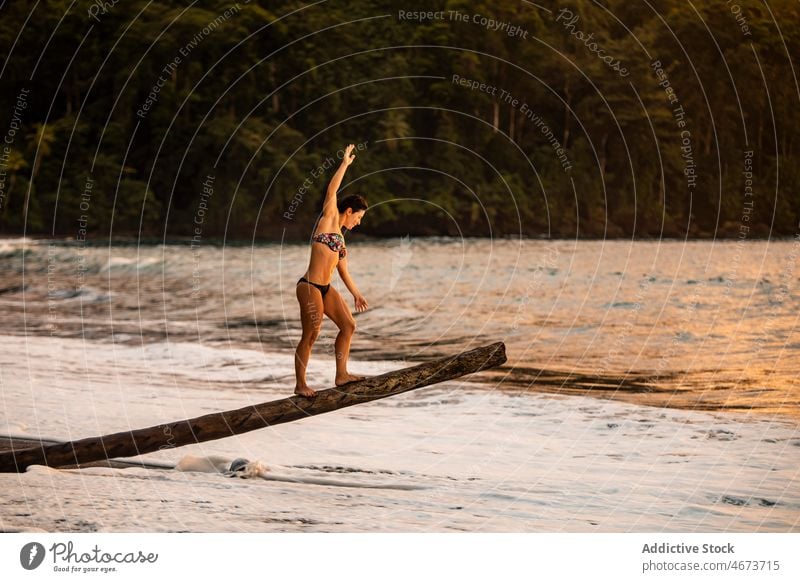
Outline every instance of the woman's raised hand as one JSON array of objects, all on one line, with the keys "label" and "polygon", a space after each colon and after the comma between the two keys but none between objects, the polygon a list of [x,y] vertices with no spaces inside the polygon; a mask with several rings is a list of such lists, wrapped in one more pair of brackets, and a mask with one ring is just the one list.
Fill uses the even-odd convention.
[{"label": "woman's raised hand", "polygon": [[343,161],[347,167],[354,161],[355,156],[352,152],[355,148],[355,144],[349,144],[346,148]]}]

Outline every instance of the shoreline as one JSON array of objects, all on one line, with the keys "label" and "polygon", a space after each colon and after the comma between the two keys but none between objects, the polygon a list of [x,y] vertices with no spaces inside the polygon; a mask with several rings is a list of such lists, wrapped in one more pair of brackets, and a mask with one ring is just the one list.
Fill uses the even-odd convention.
[{"label": "shoreline", "polygon": [[[488,393],[492,392],[576,396],[611,402],[620,402],[667,411],[673,410],[694,413],[719,413],[741,421],[770,421],[800,427],[800,408],[789,405],[781,408],[768,404],[762,407],[732,404],[702,398],[703,394],[696,391],[662,386],[649,382],[653,375],[644,370],[617,374],[595,374],[584,371],[534,368],[511,361],[495,369],[482,371],[462,378],[462,382],[479,387]],[[169,336],[149,337],[132,335],[117,341],[107,335],[92,336],[83,330],[82,335],[67,334],[55,335],[43,331],[16,334],[11,331],[0,333],[0,337],[42,338],[83,342],[87,341],[101,345],[137,349],[147,346],[155,348],[169,343]],[[437,352],[429,352],[425,358],[407,360],[396,352],[376,353],[374,349],[352,350],[354,365],[380,366],[402,359],[409,364],[423,363],[435,358],[447,356],[454,348],[446,343]],[[197,346],[212,349],[224,348],[256,353],[265,349],[274,357],[289,360],[293,358],[293,349],[288,349],[279,342],[258,344],[259,349],[247,342],[226,342],[222,344],[206,343]],[[722,381],[718,386],[705,390],[713,393],[718,392],[719,399],[724,398]],[[179,340],[174,345],[192,343]]]}]

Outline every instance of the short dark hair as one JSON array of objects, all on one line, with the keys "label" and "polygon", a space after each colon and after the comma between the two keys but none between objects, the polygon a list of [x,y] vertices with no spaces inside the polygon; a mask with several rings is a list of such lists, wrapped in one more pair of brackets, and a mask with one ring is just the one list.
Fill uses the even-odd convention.
[{"label": "short dark hair", "polygon": [[362,210],[366,210],[368,206],[366,199],[360,195],[355,194],[353,195],[349,195],[337,201],[337,206],[339,213],[344,213],[348,207],[352,209],[354,213]]}]

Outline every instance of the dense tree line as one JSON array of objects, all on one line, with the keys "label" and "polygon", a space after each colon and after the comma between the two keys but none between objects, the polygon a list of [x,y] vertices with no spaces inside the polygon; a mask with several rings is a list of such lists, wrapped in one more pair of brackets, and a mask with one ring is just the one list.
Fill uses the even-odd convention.
[{"label": "dense tree line", "polygon": [[794,235],[800,218],[800,124],[799,101],[800,9],[796,0],[690,2],[665,0],[654,3],[625,0],[551,2],[438,0],[422,2],[174,1],[127,0],[115,2],[56,0],[35,4],[7,1],[0,9],[1,94],[0,111],[0,232],[94,237],[127,236],[248,239],[308,236],[339,150],[347,143],[363,144],[343,190],[365,195],[372,206],[360,230],[373,234],[522,235],[533,236],[735,236]]}]

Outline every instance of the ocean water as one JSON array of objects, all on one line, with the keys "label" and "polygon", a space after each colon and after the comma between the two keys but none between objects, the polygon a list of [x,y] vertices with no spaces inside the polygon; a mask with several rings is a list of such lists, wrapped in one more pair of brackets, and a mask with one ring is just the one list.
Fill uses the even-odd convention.
[{"label": "ocean water", "polygon": [[[234,437],[144,456],[165,468],[57,470],[34,466],[22,475],[0,475],[0,526],[5,530],[90,531],[796,531],[800,522],[800,440],[798,408],[800,241],[706,242],[535,241],[423,239],[366,240],[348,236],[350,271],[372,308],[358,315],[350,372],[376,374],[496,341],[505,341],[509,362],[501,368],[388,399]],[[294,387],[293,350],[301,331],[294,285],[307,267],[308,245],[270,244],[253,246],[125,245],[81,247],[60,242],[15,239],[0,241],[0,434],[68,440],[152,425],[288,396]],[[333,386],[335,325],[326,319],[308,369],[311,387]],[[240,456],[262,465],[260,477],[241,479],[201,470],[197,459],[213,459],[220,467]],[[335,285],[352,306],[350,295],[335,275]]]},{"label": "ocean water", "polygon": [[[711,242],[543,241],[420,239],[406,238],[378,242],[350,240],[350,271],[372,308],[356,315],[358,330],[352,346],[353,369],[358,372],[358,361],[423,361],[498,340],[506,342],[509,364],[492,376],[492,384],[536,390],[586,394],[677,408],[792,415],[800,414],[800,241]],[[238,347],[282,354],[292,352],[299,336],[299,308],[293,291],[297,280],[307,269],[308,245],[212,246],[163,245],[78,247],[41,241],[4,240],[0,245],[0,325],[8,334],[79,338],[133,345],[156,342],[190,342],[212,347]],[[332,355],[336,327],[326,318],[314,355]],[[333,283],[352,308],[352,298],[336,274]]]}]

